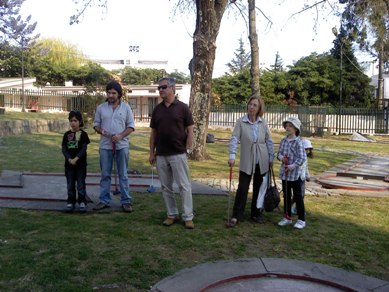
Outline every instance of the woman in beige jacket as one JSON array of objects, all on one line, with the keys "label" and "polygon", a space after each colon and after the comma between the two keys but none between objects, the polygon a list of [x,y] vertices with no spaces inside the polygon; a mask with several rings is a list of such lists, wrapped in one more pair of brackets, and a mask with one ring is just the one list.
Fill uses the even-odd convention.
[{"label": "woman in beige jacket", "polygon": [[240,149],[239,182],[234,204],[232,218],[227,224],[227,227],[234,227],[239,222],[244,220],[244,212],[249,188],[252,176],[254,176],[253,183],[253,193],[251,205],[251,220],[258,223],[262,223],[262,209],[258,209],[256,205],[259,191],[261,185],[263,180],[263,176],[269,171],[269,166],[273,163],[274,153],[274,147],[269,128],[266,122],[262,117],[264,113],[264,104],[262,99],[253,94],[248,101],[247,106],[247,113],[242,117],[238,119],[235,125],[229,145],[229,151],[230,155],[228,163],[230,167],[234,167],[237,147],[240,141]]}]

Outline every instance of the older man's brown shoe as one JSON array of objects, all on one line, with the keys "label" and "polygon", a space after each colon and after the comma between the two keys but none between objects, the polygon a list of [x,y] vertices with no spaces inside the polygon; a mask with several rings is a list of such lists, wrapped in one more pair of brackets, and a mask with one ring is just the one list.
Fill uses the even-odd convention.
[{"label": "older man's brown shoe", "polygon": [[194,229],[194,224],[192,220],[187,220],[189,221],[185,221],[185,228],[188,229]]},{"label": "older man's brown shoe", "polygon": [[166,226],[170,226],[177,222],[177,218],[171,218],[169,217],[163,221],[163,225]]}]

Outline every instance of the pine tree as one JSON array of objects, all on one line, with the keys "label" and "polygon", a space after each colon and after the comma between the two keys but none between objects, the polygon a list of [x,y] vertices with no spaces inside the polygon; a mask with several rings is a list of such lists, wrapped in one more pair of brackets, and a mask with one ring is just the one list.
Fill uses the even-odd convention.
[{"label": "pine tree", "polygon": [[0,43],[8,40],[13,41],[17,41],[15,42],[22,46],[29,43],[32,40],[39,36],[32,36],[35,29],[37,23],[30,24],[31,16],[30,14],[24,21],[19,14],[21,6],[25,0],[2,0],[0,3]]},{"label": "pine tree", "polygon": [[283,62],[278,51],[277,51],[275,59],[274,65],[271,65],[272,70],[277,71],[283,71]]},{"label": "pine tree", "polygon": [[346,3],[346,7],[342,15],[342,26],[344,26],[350,38],[355,40],[359,45],[361,49],[368,51],[371,55],[377,58],[379,63],[378,90],[377,106],[383,101],[383,78],[384,64],[389,61],[389,4],[388,0],[342,0],[342,3]]},{"label": "pine tree", "polygon": [[250,60],[251,58],[250,53],[246,52],[242,38],[240,38],[239,41],[239,48],[235,51],[234,56],[234,58],[228,63],[225,65],[229,68],[229,72],[233,75],[235,75],[241,72],[250,68]]}]

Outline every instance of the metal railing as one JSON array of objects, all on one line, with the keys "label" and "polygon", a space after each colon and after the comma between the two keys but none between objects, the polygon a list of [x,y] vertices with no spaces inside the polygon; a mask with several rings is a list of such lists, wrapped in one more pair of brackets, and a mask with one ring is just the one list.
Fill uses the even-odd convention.
[{"label": "metal railing", "polygon": [[96,104],[102,102],[105,98],[105,96],[97,94],[88,94],[77,92],[53,92],[46,90],[25,90],[23,95],[21,90],[15,89],[0,89],[0,107],[4,107],[12,111],[20,111],[24,106],[27,111],[59,112],[64,111],[69,111],[75,109],[85,112],[93,112]]},{"label": "metal railing", "polygon": [[[339,133],[343,134],[348,133],[359,132],[365,134],[388,134],[388,109],[366,108],[341,108],[309,106],[266,105],[266,110],[264,116],[268,123],[270,129],[282,129],[282,122],[290,116],[298,117],[302,123],[302,134],[307,136],[312,135],[322,135],[326,133]],[[27,110],[32,111],[45,111],[52,112],[78,110],[93,115],[98,104],[105,100],[105,96],[99,95],[82,94],[75,92],[64,92],[32,91],[26,90],[24,96],[24,103]],[[212,106],[209,117],[209,126],[232,127],[235,125],[236,120],[246,113],[246,105],[220,105],[222,106]],[[20,90],[8,90],[0,89],[0,106],[9,110],[20,111],[22,107],[23,101],[22,95]],[[144,100],[140,99],[129,100],[136,122],[149,122],[155,103],[150,104],[146,97]]]},{"label": "metal railing", "polygon": [[[302,130],[304,135],[322,135],[326,132],[331,133],[340,133],[344,134],[348,133],[359,132],[365,134],[388,134],[388,111],[375,108],[341,108],[343,109],[329,107],[307,106],[295,106],[291,107],[284,105],[266,105],[266,110],[264,117],[267,121],[270,129],[282,129],[282,122],[290,116],[298,117],[302,123]],[[237,119],[246,114],[246,105],[225,105],[217,107],[212,107],[209,118],[209,125],[216,126],[220,126],[233,127]]]}]

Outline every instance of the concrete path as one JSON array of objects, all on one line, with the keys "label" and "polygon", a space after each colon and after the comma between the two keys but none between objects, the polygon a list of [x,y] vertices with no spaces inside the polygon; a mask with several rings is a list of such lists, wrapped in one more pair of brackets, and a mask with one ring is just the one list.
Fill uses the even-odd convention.
[{"label": "concrete path", "polygon": [[[23,173],[11,171],[3,171],[0,176],[0,207],[11,208],[36,209],[64,211],[67,197],[66,186],[66,179],[63,174],[57,173]],[[152,183],[156,189],[156,193],[162,191],[158,177],[151,178],[151,175],[129,175],[130,187],[130,192],[146,192]],[[90,211],[99,201],[99,184],[100,174],[88,174],[86,181],[87,185],[87,192],[89,199],[88,210]],[[193,194],[221,195],[226,197],[227,193],[221,189],[215,188],[192,180],[192,190]],[[111,208],[101,210],[104,212],[121,211],[120,195],[112,195]],[[114,178],[111,189],[115,190]],[[179,192],[176,186],[174,191]]]}]

